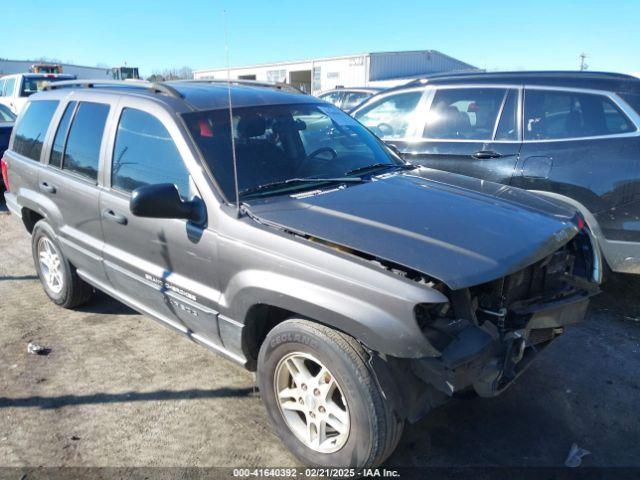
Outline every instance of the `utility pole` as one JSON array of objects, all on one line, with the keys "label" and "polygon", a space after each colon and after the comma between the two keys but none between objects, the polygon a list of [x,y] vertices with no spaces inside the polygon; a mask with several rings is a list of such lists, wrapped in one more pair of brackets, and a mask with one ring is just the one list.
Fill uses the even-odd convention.
[{"label": "utility pole", "polygon": [[585,63],[585,59],[587,58],[587,54],[586,53],[582,53],[579,55],[580,61],[580,71],[583,71],[588,69],[588,64]]}]

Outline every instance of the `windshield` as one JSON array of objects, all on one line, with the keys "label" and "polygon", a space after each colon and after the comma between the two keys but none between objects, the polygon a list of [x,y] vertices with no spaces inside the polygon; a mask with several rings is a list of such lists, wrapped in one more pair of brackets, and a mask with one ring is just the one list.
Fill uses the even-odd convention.
[{"label": "windshield", "polygon": [[[323,178],[338,182],[346,177],[360,177],[364,173],[371,173],[401,164],[374,135],[352,118],[334,106],[323,104],[289,104],[283,105],[233,108],[233,128],[236,150],[239,190],[241,197],[250,194],[255,195],[257,189],[263,195],[316,188]],[[229,119],[229,111],[224,109],[183,114],[185,121],[206,162],[227,199],[235,199],[235,193]],[[299,181],[318,178],[318,185],[311,181]],[[281,185],[281,189],[261,188]],[[362,169],[373,164],[373,169]]]},{"label": "windshield", "polygon": [[21,90],[21,97],[27,97],[35,93],[42,91],[46,85],[54,82],[61,81],[69,80],[69,78],[51,77],[29,77],[26,76],[23,78],[23,82]]}]

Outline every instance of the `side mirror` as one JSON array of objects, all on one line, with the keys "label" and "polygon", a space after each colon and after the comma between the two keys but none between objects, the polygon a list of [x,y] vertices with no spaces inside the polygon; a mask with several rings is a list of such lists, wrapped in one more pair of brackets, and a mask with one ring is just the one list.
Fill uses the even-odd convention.
[{"label": "side mirror", "polygon": [[130,210],[133,215],[141,217],[184,219],[195,220],[200,217],[198,210],[194,202],[187,202],[183,201],[176,186],[173,184],[164,183],[166,184],[156,184],[139,187],[133,190],[130,201]]}]

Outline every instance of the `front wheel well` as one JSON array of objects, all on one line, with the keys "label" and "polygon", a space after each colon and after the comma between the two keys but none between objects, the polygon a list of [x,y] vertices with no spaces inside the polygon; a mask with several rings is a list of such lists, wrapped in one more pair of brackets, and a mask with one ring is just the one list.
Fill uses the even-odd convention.
[{"label": "front wheel well", "polygon": [[254,372],[257,368],[257,360],[260,349],[263,342],[270,330],[280,323],[289,318],[299,315],[294,312],[278,307],[266,304],[255,304],[248,311],[245,320],[245,325],[242,335],[242,350],[247,360],[246,368]]}]

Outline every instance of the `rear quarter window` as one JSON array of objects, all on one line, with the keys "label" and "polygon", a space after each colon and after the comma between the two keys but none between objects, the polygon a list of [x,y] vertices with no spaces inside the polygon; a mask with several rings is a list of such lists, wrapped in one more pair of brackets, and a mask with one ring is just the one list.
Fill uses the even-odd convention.
[{"label": "rear quarter window", "polygon": [[31,102],[26,106],[14,130],[14,138],[12,148],[13,151],[35,161],[39,161],[45,136],[59,102],[51,100],[40,100]]},{"label": "rear quarter window", "polygon": [[530,89],[525,92],[525,113],[524,124],[526,140],[547,140],[580,138],[615,135],[634,132],[637,128],[633,124],[608,97],[603,95],[570,91],[555,91]]}]

